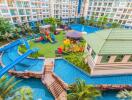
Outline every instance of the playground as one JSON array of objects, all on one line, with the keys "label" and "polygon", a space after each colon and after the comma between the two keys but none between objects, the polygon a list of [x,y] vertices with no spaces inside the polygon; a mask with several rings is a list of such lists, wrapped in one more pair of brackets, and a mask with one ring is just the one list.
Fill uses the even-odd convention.
[{"label": "playground", "polygon": [[62,33],[61,33],[57,35],[55,35],[56,41],[57,42],[53,44],[49,42],[45,43],[41,42],[37,42],[31,41],[30,44],[31,48],[38,47],[36,48],[40,48],[39,49],[38,53],[42,56],[46,57],[47,58],[55,57],[55,50],[61,45],[63,45],[63,40],[65,37],[66,36]]},{"label": "playground", "polygon": [[[39,48],[38,52],[38,56],[41,57],[51,58],[55,57],[55,53],[56,49],[60,46],[63,46],[63,41],[65,37],[65,33],[64,31],[59,29],[59,33],[58,31],[51,32],[51,27],[50,25],[46,25],[44,26],[40,26],[40,33],[36,34],[33,36],[26,37],[29,42],[30,47],[31,49],[35,47]],[[27,49],[26,48],[26,47],[21,45],[20,47],[19,45],[19,50],[21,53],[25,53]]]}]

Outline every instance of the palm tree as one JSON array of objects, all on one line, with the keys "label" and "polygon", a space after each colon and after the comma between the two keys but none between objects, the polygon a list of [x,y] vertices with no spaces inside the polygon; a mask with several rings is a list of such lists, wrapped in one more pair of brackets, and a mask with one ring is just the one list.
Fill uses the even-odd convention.
[{"label": "palm tree", "polygon": [[21,88],[17,90],[13,96],[7,98],[7,100],[9,99],[10,100],[33,100],[33,93],[31,88],[29,87],[21,87]]},{"label": "palm tree", "polygon": [[40,32],[39,28],[41,25],[40,21],[39,23],[38,21],[36,24],[36,33],[39,33]]},{"label": "palm tree", "polygon": [[47,24],[55,25],[57,23],[55,18],[51,17],[49,18],[44,19],[44,22]]},{"label": "palm tree", "polygon": [[116,22],[114,22],[112,23],[110,28],[119,28],[120,26],[120,24]]},{"label": "palm tree", "polygon": [[85,24],[86,22],[85,23],[85,18],[84,17],[80,17],[80,24]]},{"label": "palm tree", "polygon": [[100,16],[97,22],[97,26],[101,28],[106,28],[108,21],[107,15],[103,15],[105,16]]},{"label": "palm tree", "polygon": [[15,81],[15,77],[10,77],[12,78],[8,79],[7,76],[2,76],[4,77],[0,78],[0,100],[3,100],[14,93],[15,91],[13,89],[16,85],[17,84],[22,80]]},{"label": "palm tree", "polygon": [[98,18],[97,25],[98,27],[102,27],[102,23],[103,17],[102,16]]},{"label": "palm tree", "polygon": [[70,89],[70,93],[68,95],[68,100],[92,100],[96,98],[97,97],[101,96],[101,95],[100,91],[96,89],[93,85],[86,85],[85,81],[83,80],[78,79],[75,84],[70,85],[69,89],[70,87],[69,91]]}]

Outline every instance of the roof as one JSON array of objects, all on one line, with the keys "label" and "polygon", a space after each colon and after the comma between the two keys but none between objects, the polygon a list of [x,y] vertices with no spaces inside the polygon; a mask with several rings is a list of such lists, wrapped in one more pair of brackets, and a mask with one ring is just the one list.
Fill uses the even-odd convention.
[{"label": "roof", "polygon": [[95,52],[97,54],[132,54],[132,30],[126,29],[116,28],[114,29],[107,29],[98,31],[95,33],[82,36],[84,37],[84,38],[91,47]]}]

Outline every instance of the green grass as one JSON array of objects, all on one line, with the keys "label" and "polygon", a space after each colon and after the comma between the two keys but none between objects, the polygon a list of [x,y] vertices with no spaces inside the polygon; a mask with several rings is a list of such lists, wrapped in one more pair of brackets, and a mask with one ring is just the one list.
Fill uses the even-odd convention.
[{"label": "green grass", "polygon": [[36,47],[40,49],[38,52],[40,54],[47,58],[50,58],[55,57],[55,49],[56,51],[58,47],[63,45],[63,40],[65,37],[66,36],[62,33],[59,34],[55,36],[56,38],[56,40],[57,42],[53,44],[49,42],[45,43],[44,44],[40,42],[36,43],[32,41],[30,43],[31,48],[32,48]]}]

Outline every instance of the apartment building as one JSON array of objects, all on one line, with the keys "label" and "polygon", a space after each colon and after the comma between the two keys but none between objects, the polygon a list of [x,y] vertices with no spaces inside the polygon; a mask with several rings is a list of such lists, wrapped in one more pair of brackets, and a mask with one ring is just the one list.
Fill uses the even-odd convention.
[{"label": "apartment building", "polygon": [[115,21],[121,23],[121,24],[127,26],[131,26],[132,28],[132,0],[89,0],[88,13],[87,12],[88,18],[92,16],[93,12],[96,16],[97,19],[100,16],[104,15],[108,15],[108,18],[110,22],[114,22]]},{"label": "apartment building", "polygon": [[78,0],[1,0],[0,3],[0,16],[2,16],[8,20],[12,23],[14,24],[28,22],[32,21],[36,21],[41,20],[48,17],[53,17],[58,18],[62,17],[64,19],[68,19],[70,17],[75,17],[77,12],[76,11],[78,4]]}]

